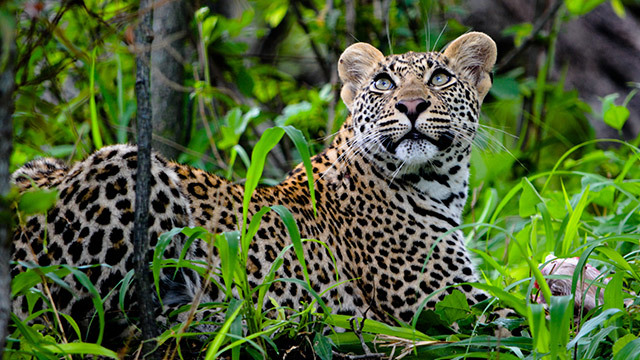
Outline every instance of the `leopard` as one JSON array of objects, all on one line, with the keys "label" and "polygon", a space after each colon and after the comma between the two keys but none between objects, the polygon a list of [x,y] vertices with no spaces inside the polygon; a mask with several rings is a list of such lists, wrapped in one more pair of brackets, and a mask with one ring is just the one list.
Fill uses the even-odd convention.
[{"label": "leopard", "polygon": [[[252,288],[262,284],[277,260],[282,262],[267,290],[266,309],[275,304],[291,310],[312,300],[310,288],[318,295],[331,313],[365,317],[391,324],[411,321],[421,307],[432,308],[453,290],[460,290],[471,305],[487,300],[488,294],[471,284],[479,279],[460,227],[469,189],[470,159],[474,137],[478,129],[482,102],[492,86],[497,47],[489,35],[470,31],[451,42],[443,51],[415,52],[385,56],[372,45],[358,42],[348,47],[339,58],[337,69],[342,85],[340,96],[349,113],[328,148],[311,158],[311,173],[301,164],[294,168],[280,184],[255,188],[248,209],[243,209],[244,186],[197,168],[167,160],[158,153],[152,153],[148,259],[152,259],[160,235],[178,227],[202,227],[213,235],[241,230],[244,210],[248,222],[260,213],[261,221],[247,249],[247,281]],[[135,318],[138,314],[134,283],[122,297],[117,295],[127,274],[134,268],[133,228],[138,147],[122,144],[104,147],[71,166],[54,159],[33,160],[13,173],[13,183],[24,193],[36,188],[57,189],[57,202],[43,214],[32,215],[20,222],[13,235],[11,272],[15,278],[32,266],[65,265],[79,269],[94,285],[110,318]],[[206,282],[224,283],[220,278],[221,259],[216,248],[209,241],[188,242],[188,236],[176,234],[164,250],[164,258],[181,257],[212,270],[208,273],[173,269],[160,275],[160,291],[152,293],[158,318],[171,309],[196,302],[222,302],[230,293]],[[20,318],[48,306],[89,323],[95,295],[71,273],[61,278],[68,286],[55,283],[33,288],[49,292],[48,300],[27,301],[28,296],[14,297],[13,310]],[[276,212],[260,210],[275,205],[287,208],[295,220],[301,238],[315,240],[302,242],[303,263],[291,248],[292,240],[286,224]],[[313,177],[315,203],[311,199],[309,177]]]}]

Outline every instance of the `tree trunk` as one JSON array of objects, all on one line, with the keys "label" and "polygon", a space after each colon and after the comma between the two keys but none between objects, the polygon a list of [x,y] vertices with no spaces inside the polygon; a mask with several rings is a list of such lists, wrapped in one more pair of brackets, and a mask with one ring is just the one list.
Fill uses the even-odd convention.
[{"label": "tree trunk", "polygon": [[[554,77],[560,79],[562,69],[567,68],[565,89],[578,89],[581,98],[591,105],[596,115],[601,109],[601,98],[609,94],[618,93],[621,97],[615,102],[619,105],[632,89],[631,82],[640,82],[640,42],[637,37],[640,32],[640,5],[626,4],[627,13],[624,18],[618,17],[613,11],[610,3],[606,2],[585,15],[572,19],[566,23],[562,24],[557,43]],[[476,30],[486,32],[496,41],[499,51],[498,63],[505,64],[503,71],[516,67],[524,67],[529,74],[537,72],[536,55],[544,45],[534,39],[524,47],[506,64],[503,58],[505,54],[516,54],[513,49],[513,38],[503,35],[502,31],[512,25],[538,21],[536,3],[551,5],[563,1],[557,0],[551,2],[523,0],[477,0],[465,3],[469,15],[460,21]],[[636,138],[640,132],[640,96],[636,96],[627,104],[631,114],[623,129],[623,137],[628,140]],[[598,137],[613,138],[619,137],[617,131],[603,123],[600,119],[592,118],[591,123],[595,129]]]},{"label": "tree trunk", "polygon": [[151,145],[152,129],[151,123],[152,115],[150,100],[150,83],[149,76],[150,46],[153,40],[152,25],[152,0],[141,0],[138,18],[139,23],[135,30],[136,46],[136,83],[135,87],[137,102],[137,139],[138,147],[134,231],[134,253],[136,292],[140,315],[139,324],[142,331],[143,349],[144,355],[150,354],[151,359],[155,355],[151,353],[155,346],[151,340],[156,336],[155,316],[152,301],[152,288],[150,283],[148,261],[147,255],[149,250],[148,223],[148,217],[150,190]]},{"label": "tree trunk", "polygon": [[10,155],[12,151],[12,116],[14,108],[13,97],[15,74],[15,41],[13,37],[14,31],[10,29],[7,41],[0,42],[0,358],[2,358],[5,346],[5,342],[8,335],[7,328],[11,311],[11,279],[9,269],[9,263],[11,259],[11,214],[7,197],[10,187],[9,176]]},{"label": "tree trunk", "polygon": [[184,79],[184,40],[187,35],[187,19],[184,2],[180,0],[173,0],[166,2],[162,2],[153,9],[153,25],[154,37],[151,56],[151,102],[153,117],[153,133],[160,138],[153,139],[153,148],[168,157],[174,159],[180,152],[175,146],[171,146],[170,142],[182,144],[186,141],[185,129],[187,128],[184,113],[184,91],[183,87]]}]

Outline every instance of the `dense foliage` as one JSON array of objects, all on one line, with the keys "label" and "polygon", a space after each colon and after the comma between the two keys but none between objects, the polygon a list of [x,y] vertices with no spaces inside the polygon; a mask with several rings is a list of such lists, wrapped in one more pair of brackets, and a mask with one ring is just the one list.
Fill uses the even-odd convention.
[{"label": "dense foliage", "polygon": [[[478,285],[520,314],[520,318],[496,320],[513,331],[514,337],[494,338],[495,324],[479,325],[484,307],[470,308],[456,291],[433,310],[424,311],[413,323],[392,327],[369,320],[353,325],[348,317],[320,315],[316,300],[296,310],[292,317],[266,317],[262,311],[266,286],[249,287],[242,264],[246,264],[245,249],[255,228],[254,221],[240,232],[211,235],[199,229],[177,229],[161,237],[157,252],[175,231],[215,242],[223,258],[221,285],[229,295],[234,287],[239,295],[221,306],[226,321],[212,333],[200,334],[178,325],[159,336],[159,342],[176,351],[166,356],[189,357],[200,350],[202,358],[213,359],[225,352],[233,358],[281,357],[285,351],[314,352],[320,359],[346,358],[345,352],[364,353],[361,342],[395,358],[488,358],[515,359],[623,359],[638,358],[640,317],[633,295],[640,291],[639,249],[640,229],[639,137],[631,142],[595,139],[588,117],[620,130],[630,114],[625,107],[636,91],[603,97],[601,107],[590,107],[576,91],[564,88],[563,79],[551,77],[557,33],[564,23],[599,6],[613,6],[621,17],[626,10],[621,0],[562,1],[541,29],[528,22],[504,30],[504,36],[512,38],[516,48],[533,40],[544,46],[534,74],[513,63],[502,65],[495,74],[494,85],[483,106],[483,117],[472,160],[471,194],[463,227],[485,282]],[[187,142],[177,160],[240,182],[246,180],[246,189],[278,182],[292,166],[324,148],[348,113],[340,99],[335,64],[340,52],[354,40],[370,42],[384,53],[438,49],[468,29],[460,20],[465,10],[461,1],[371,1],[356,6],[353,1],[318,1],[258,0],[247,2],[196,2],[188,5],[189,23],[181,39],[188,45],[180,59],[185,71],[185,84],[176,84],[185,99],[183,111]],[[105,144],[134,141],[132,121],[135,117],[135,51],[131,34],[138,13],[136,2],[99,0],[52,2],[14,0],[0,3],[0,29],[16,31],[18,44],[12,170],[38,155],[78,160]],[[76,326],[73,334],[61,332],[58,324],[35,324],[15,318],[4,358],[11,359],[55,359],[71,354],[91,353],[117,357],[112,351],[83,341],[85,337]],[[603,294],[603,302],[587,313],[575,314],[573,294],[580,291],[580,270],[572,275],[549,275],[571,280],[572,295],[552,296],[541,269],[550,253],[561,258],[579,257],[578,270],[589,264],[602,273],[593,283]],[[31,288],[40,281],[58,282],[69,272],[82,278],[84,272],[65,266],[36,268],[13,280],[12,295],[44,296]],[[16,201],[19,222],[25,215],[48,208],[56,193],[40,193]],[[272,206],[286,223],[301,263],[301,238],[287,208]],[[151,267],[156,276],[160,267],[176,264],[159,256]],[[357,330],[343,333],[324,332],[328,325]],[[104,323],[100,297],[96,298],[97,322]],[[203,340],[202,348],[187,348],[188,339]],[[132,280],[130,273],[120,286],[125,290]]]}]

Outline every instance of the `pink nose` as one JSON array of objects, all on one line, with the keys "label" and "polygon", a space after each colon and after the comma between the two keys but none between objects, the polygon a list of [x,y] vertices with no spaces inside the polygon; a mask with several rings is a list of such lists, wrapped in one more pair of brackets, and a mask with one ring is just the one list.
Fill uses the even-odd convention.
[{"label": "pink nose", "polygon": [[411,122],[414,122],[421,113],[428,109],[430,102],[420,98],[416,99],[404,100],[399,101],[395,106],[396,109],[407,116]]}]

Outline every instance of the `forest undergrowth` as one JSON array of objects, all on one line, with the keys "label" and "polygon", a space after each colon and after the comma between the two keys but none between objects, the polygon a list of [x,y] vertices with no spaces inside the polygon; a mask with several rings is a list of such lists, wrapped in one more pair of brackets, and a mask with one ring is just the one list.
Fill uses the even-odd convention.
[{"label": "forest undergrowth", "polygon": [[[156,339],[164,358],[242,359],[283,358],[287,353],[312,354],[319,359],[348,359],[351,354],[380,354],[395,359],[640,359],[640,313],[636,296],[640,291],[640,139],[597,139],[589,121],[601,121],[620,132],[629,118],[628,104],[640,86],[630,82],[628,93],[603,96],[599,105],[585,103],[577,91],[564,87],[565,69],[554,69],[557,36],[564,24],[600,6],[613,6],[620,17],[625,15],[625,2],[564,0],[549,7],[546,21],[519,24],[503,30],[503,35],[513,41],[516,49],[533,42],[540,46],[534,73],[515,61],[497,67],[493,87],[485,100],[479,132],[473,146],[469,199],[462,228],[483,281],[473,285],[495,296],[492,300],[470,308],[461,292],[454,291],[432,310],[423,309],[411,322],[395,326],[331,313],[307,282],[287,278],[308,290],[313,300],[292,310],[275,303],[267,312],[263,304],[274,301],[265,295],[281,262],[273,263],[263,283],[251,287],[246,275],[247,250],[263,214],[272,211],[282,218],[293,243],[282,252],[293,251],[304,265],[303,243],[318,240],[301,238],[290,210],[277,204],[263,209],[238,231],[212,235],[200,228],[178,228],[160,236],[151,270],[156,280],[161,269],[182,266],[205,271],[183,258],[164,260],[162,253],[174,234],[181,232],[191,241],[197,238],[214,244],[222,258],[219,288],[230,296],[223,304],[202,304],[220,315],[211,332],[201,332],[180,322],[167,329]],[[182,38],[187,45],[179,59],[184,72],[184,83],[170,83],[179,93],[183,143],[163,135],[157,140],[176,149],[175,159],[245,185],[244,209],[249,207],[250,195],[259,184],[277,184],[296,163],[305,162],[325,147],[347,116],[335,70],[338,55],[354,38],[378,46],[384,53],[438,49],[469,29],[456,18],[463,11],[462,1],[376,1],[360,5],[356,14],[352,2],[257,0],[235,9],[203,2],[186,6],[187,20]],[[130,28],[136,21],[137,3],[126,1],[47,2],[16,0],[0,3],[2,30],[12,28],[18,41],[12,170],[37,157],[48,156],[74,161],[107,144],[135,141],[135,55]],[[34,266],[13,279],[11,295],[51,303],[47,291],[36,291],[35,284],[48,283],[69,287],[60,279],[71,273],[95,296],[93,321],[100,330],[97,339],[91,343],[74,318],[50,308],[34,311],[27,320],[13,316],[4,359],[68,359],[91,354],[117,359],[122,355],[101,345],[105,325],[104,300],[126,292],[134,276],[129,272],[112,293],[102,299],[83,271],[66,265]],[[30,214],[45,212],[56,200],[56,191],[42,190],[12,197],[17,210],[16,224]],[[555,258],[572,260],[580,271],[567,274],[549,274],[546,267]],[[514,310],[519,316],[493,319],[486,311],[494,302]],[[597,293],[595,306],[588,310],[574,304],[590,288]],[[548,280],[567,280],[571,288],[563,295],[552,295]],[[584,287],[583,270],[591,266],[598,274]],[[495,336],[498,326],[511,330],[509,336]],[[29,321],[47,313],[51,323]],[[140,349],[128,349],[140,359]]]}]

